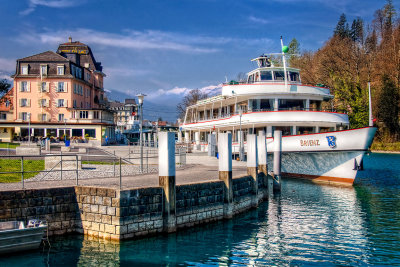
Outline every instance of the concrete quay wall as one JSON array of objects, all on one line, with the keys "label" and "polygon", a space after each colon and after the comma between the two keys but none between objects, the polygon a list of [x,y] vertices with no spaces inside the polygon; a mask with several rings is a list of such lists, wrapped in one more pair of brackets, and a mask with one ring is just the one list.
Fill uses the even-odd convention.
[{"label": "concrete quay wall", "polygon": [[[23,190],[0,192],[0,220],[27,220],[33,218],[47,219],[49,227],[49,235],[58,235],[75,232],[104,239],[122,240],[167,231],[165,226],[166,222],[164,209],[165,195],[162,187],[142,188],[123,190],[110,188],[79,186],[73,187],[30,190]],[[231,204],[224,201],[226,192],[223,181],[218,181],[176,186],[176,193],[174,201],[175,211],[173,215],[176,229],[193,226],[199,224],[231,217],[232,215],[255,207],[254,202],[257,204],[267,197],[267,183],[262,178],[255,180],[251,177],[247,176],[233,179],[233,200]],[[258,191],[254,192],[254,182],[258,182]],[[226,214],[227,206],[232,212],[228,217]]]}]

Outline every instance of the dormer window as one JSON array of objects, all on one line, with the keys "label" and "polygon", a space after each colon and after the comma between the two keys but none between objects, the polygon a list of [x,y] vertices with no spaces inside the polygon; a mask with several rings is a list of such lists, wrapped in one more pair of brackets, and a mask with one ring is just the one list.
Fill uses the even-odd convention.
[{"label": "dormer window", "polygon": [[21,74],[24,75],[28,75],[28,65],[22,65],[21,68]]},{"label": "dormer window", "polygon": [[42,76],[46,76],[47,74],[47,65],[40,65],[40,73]]},{"label": "dormer window", "polygon": [[64,65],[58,65],[57,68],[57,75],[64,75],[65,74],[64,69]]}]

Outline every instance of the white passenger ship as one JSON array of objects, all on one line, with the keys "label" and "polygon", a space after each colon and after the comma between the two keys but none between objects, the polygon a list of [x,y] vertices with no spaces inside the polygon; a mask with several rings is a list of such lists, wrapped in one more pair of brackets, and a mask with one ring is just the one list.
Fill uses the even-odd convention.
[{"label": "white passenger ship", "polygon": [[268,153],[273,153],[274,141],[273,134],[275,130],[282,130],[282,175],[297,177],[308,178],[319,181],[324,181],[344,183],[352,183],[363,166],[363,157],[368,150],[373,140],[376,130],[372,125],[370,117],[370,126],[356,129],[349,129],[349,120],[347,114],[327,110],[328,101],[333,98],[328,88],[316,86],[302,85],[299,70],[294,68],[286,67],[284,52],[282,51],[283,67],[275,67],[267,54],[251,60],[257,63],[257,68],[248,73],[246,81],[237,82],[232,81],[223,85],[222,94],[217,96],[202,100],[187,108],[184,121],[181,125],[181,130],[185,132],[185,137],[187,142],[195,141],[194,145],[199,149],[207,149],[207,137],[208,133],[233,132],[233,151],[239,151],[240,128],[244,134],[244,148],[246,144],[246,134],[251,133],[258,134],[261,130],[266,133]]}]

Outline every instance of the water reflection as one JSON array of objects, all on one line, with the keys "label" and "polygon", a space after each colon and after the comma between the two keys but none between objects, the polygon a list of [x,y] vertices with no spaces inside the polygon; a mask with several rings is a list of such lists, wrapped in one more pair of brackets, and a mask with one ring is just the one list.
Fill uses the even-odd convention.
[{"label": "water reflection", "polygon": [[[375,177],[362,177],[355,187],[335,187],[298,180],[282,180],[282,194],[271,195],[268,201],[260,205],[259,208],[235,217],[231,220],[219,222],[180,231],[178,233],[117,243],[86,239],[80,236],[71,236],[53,239],[50,252],[27,252],[23,258],[16,256],[10,256],[1,260],[2,265],[57,266],[81,266],[106,265],[115,266],[136,265],[157,266],[161,265],[172,266],[177,264],[194,266],[211,265],[277,265],[363,265],[400,264],[400,166],[395,172],[399,157],[373,155],[366,158],[365,165]],[[397,162],[386,163],[393,159]]]}]

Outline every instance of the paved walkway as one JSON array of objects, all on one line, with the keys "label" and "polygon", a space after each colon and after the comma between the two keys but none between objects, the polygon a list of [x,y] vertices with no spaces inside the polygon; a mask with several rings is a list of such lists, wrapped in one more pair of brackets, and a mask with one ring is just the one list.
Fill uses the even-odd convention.
[{"label": "paved walkway", "polygon": [[[187,164],[185,167],[176,169],[176,181],[177,185],[188,184],[218,180],[218,161],[216,158],[208,157],[206,153],[191,153],[187,155]],[[122,189],[145,187],[154,187],[158,186],[158,173],[150,173],[150,174],[127,176],[122,176]],[[25,189],[34,189],[71,186],[76,185],[76,180],[72,179],[70,180],[38,181],[25,180]],[[92,178],[88,178],[79,180],[79,185],[97,186],[106,187],[119,188],[119,177],[115,178],[96,178],[94,173]],[[233,161],[233,176],[238,177],[246,175],[247,173],[246,163],[244,162]],[[22,189],[22,183],[5,183],[0,185],[0,191],[15,190]],[[112,147],[112,149],[117,148],[115,153],[128,153],[127,147],[121,147]]]}]

